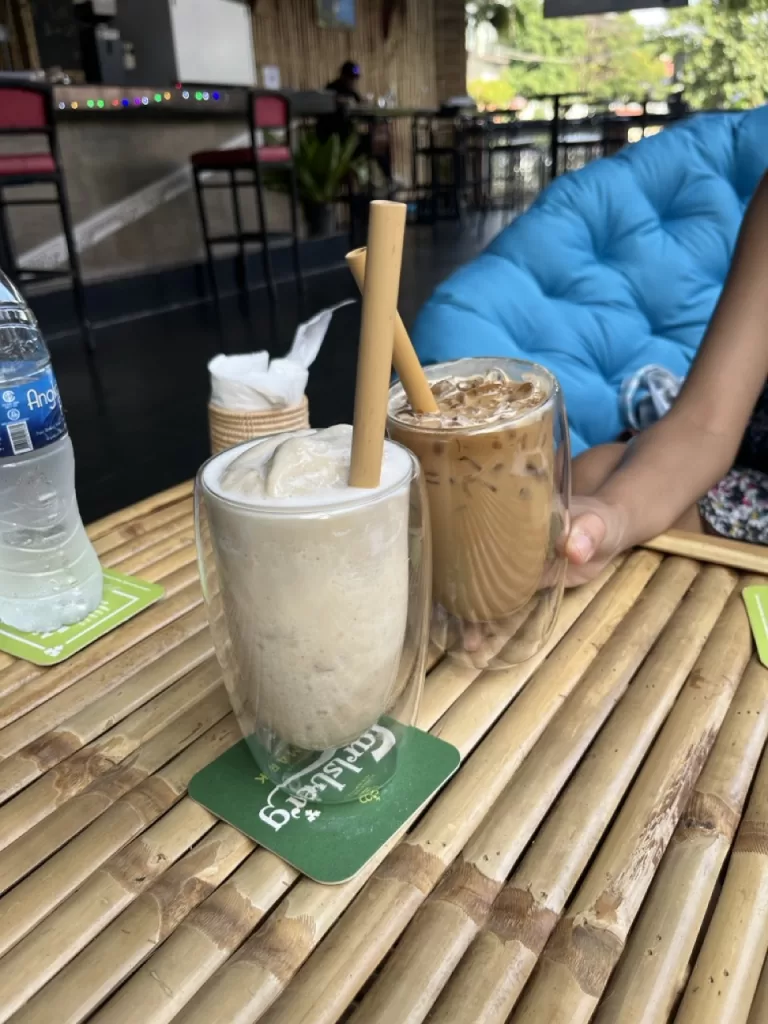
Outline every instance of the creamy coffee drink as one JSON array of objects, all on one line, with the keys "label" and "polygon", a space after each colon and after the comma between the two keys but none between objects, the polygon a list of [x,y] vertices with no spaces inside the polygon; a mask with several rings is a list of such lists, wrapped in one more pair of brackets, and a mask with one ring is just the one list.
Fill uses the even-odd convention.
[{"label": "creamy coffee drink", "polygon": [[324,430],[277,436],[223,453],[205,466],[202,483],[227,637],[221,648],[230,697],[243,731],[261,737],[270,751],[285,746],[319,752],[351,742],[378,720],[396,701],[409,601],[409,494],[414,462],[408,452],[386,441],[380,486],[369,491],[348,486],[352,430],[346,425]]},{"label": "creamy coffee drink", "polygon": [[507,622],[520,613],[544,585],[545,569],[553,557],[554,543],[564,527],[564,511],[559,501],[556,460],[554,380],[547,372],[531,363],[515,380],[487,359],[461,361],[457,364],[491,364],[489,368],[463,376],[453,373],[430,382],[440,411],[426,415],[412,411],[401,389],[392,389],[388,425],[390,436],[415,452],[422,466],[429,500],[433,549],[433,599],[446,613],[467,624]]}]

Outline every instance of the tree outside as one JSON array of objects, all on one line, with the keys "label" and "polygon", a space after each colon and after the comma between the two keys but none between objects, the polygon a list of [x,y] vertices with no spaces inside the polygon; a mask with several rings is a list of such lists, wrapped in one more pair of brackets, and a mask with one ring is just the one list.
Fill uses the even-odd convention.
[{"label": "tree outside", "polygon": [[[669,93],[671,60],[675,60],[688,102],[696,109],[752,107],[768,99],[768,15],[763,0],[753,0],[755,8],[736,7],[741,0],[731,0],[729,5],[708,0],[670,11],[662,28],[645,29],[629,13],[575,18],[545,19],[541,0],[510,0],[505,4],[469,4],[470,19],[492,18],[505,59],[495,79],[476,78],[469,82],[469,93],[481,104],[507,108],[517,97],[578,91],[600,101],[642,100],[649,95],[662,98]],[[509,13],[499,18],[499,10]]]},{"label": "tree outside", "polygon": [[670,11],[667,25],[657,36],[657,46],[682,56],[680,77],[685,86],[686,97],[695,109],[732,108],[749,108],[764,103],[768,97],[768,13],[762,4],[746,10],[715,4],[709,0],[687,8]]}]

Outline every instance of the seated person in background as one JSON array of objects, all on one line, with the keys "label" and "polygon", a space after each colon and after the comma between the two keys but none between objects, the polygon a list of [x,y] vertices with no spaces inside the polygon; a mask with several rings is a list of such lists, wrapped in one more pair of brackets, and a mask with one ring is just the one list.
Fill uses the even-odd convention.
[{"label": "seated person in background", "polygon": [[645,541],[671,527],[716,533],[739,540],[768,545],[768,274],[768,173],[759,185],[745,217],[726,284],[693,365],[677,399],[669,413],[627,444],[602,445],[582,454],[573,463],[572,529],[565,549],[570,563],[568,581],[572,586],[594,577],[617,552]]},{"label": "seated person in background", "polygon": [[327,90],[335,92],[337,96],[352,100],[358,104],[362,104],[362,100],[360,95],[355,89],[360,77],[360,70],[359,65],[351,61],[347,61],[341,66],[339,77],[330,83],[325,87]]},{"label": "seated person in background", "polygon": [[339,77],[325,86],[326,90],[334,92],[337,98],[335,113],[318,116],[316,127],[318,138],[322,141],[326,141],[332,134],[337,134],[342,141],[348,137],[354,129],[348,114],[349,109],[352,105],[363,103],[360,96],[355,87],[360,79],[360,67],[352,61],[347,61],[341,67]]}]

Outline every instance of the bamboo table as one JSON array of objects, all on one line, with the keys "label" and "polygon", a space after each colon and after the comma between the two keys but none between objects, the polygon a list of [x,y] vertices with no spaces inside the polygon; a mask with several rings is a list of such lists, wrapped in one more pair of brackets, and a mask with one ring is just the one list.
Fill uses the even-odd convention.
[{"label": "bamboo table", "polygon": [[42,669],[0,655],[0,1019],[18,1024],[64,1024],[88,1019],[99,1024],[237,1024],[261,1020],[274,1024],[441,1022],[707,1022],[768,1022],[768,760],[768,673],[755,659],[740,590],[747,577],[711,561],[735,560],[740,569],[768,572],[765,553],[678,535],[622,558],[591,584],[567,595],[554,637],[542,655],[518,668],[484,674],[446,660],[433,665],[419,722],[459,747],[464,765],[399,844],[388,847],[356,880],[331,888],[314,883],[215,818],[184,795],[191,775],[239,739],[208,636],[195,562],[189,484],[102,520],[89,530],[104,563],[164,584],[164,601],[56,668]]}]

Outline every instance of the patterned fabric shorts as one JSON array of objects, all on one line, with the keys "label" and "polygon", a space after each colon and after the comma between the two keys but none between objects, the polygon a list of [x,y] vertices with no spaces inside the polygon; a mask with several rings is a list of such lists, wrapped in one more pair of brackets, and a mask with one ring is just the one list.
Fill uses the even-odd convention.
[{"label": "patterned fabric shorts", "polygon": [[768,475],[758,470],[737,466],[699,502],[699,511],[706,522],[716,533],[729,538],[756,544],[768,544]]},{"label": "patterned fabric shorts", "polygon": [[699,510],[704,520],[716,533],[729,538],[747,542],[768,545],[768,388],[765,389],[758,402],[743,441],[736,465],[699,503]]}]

